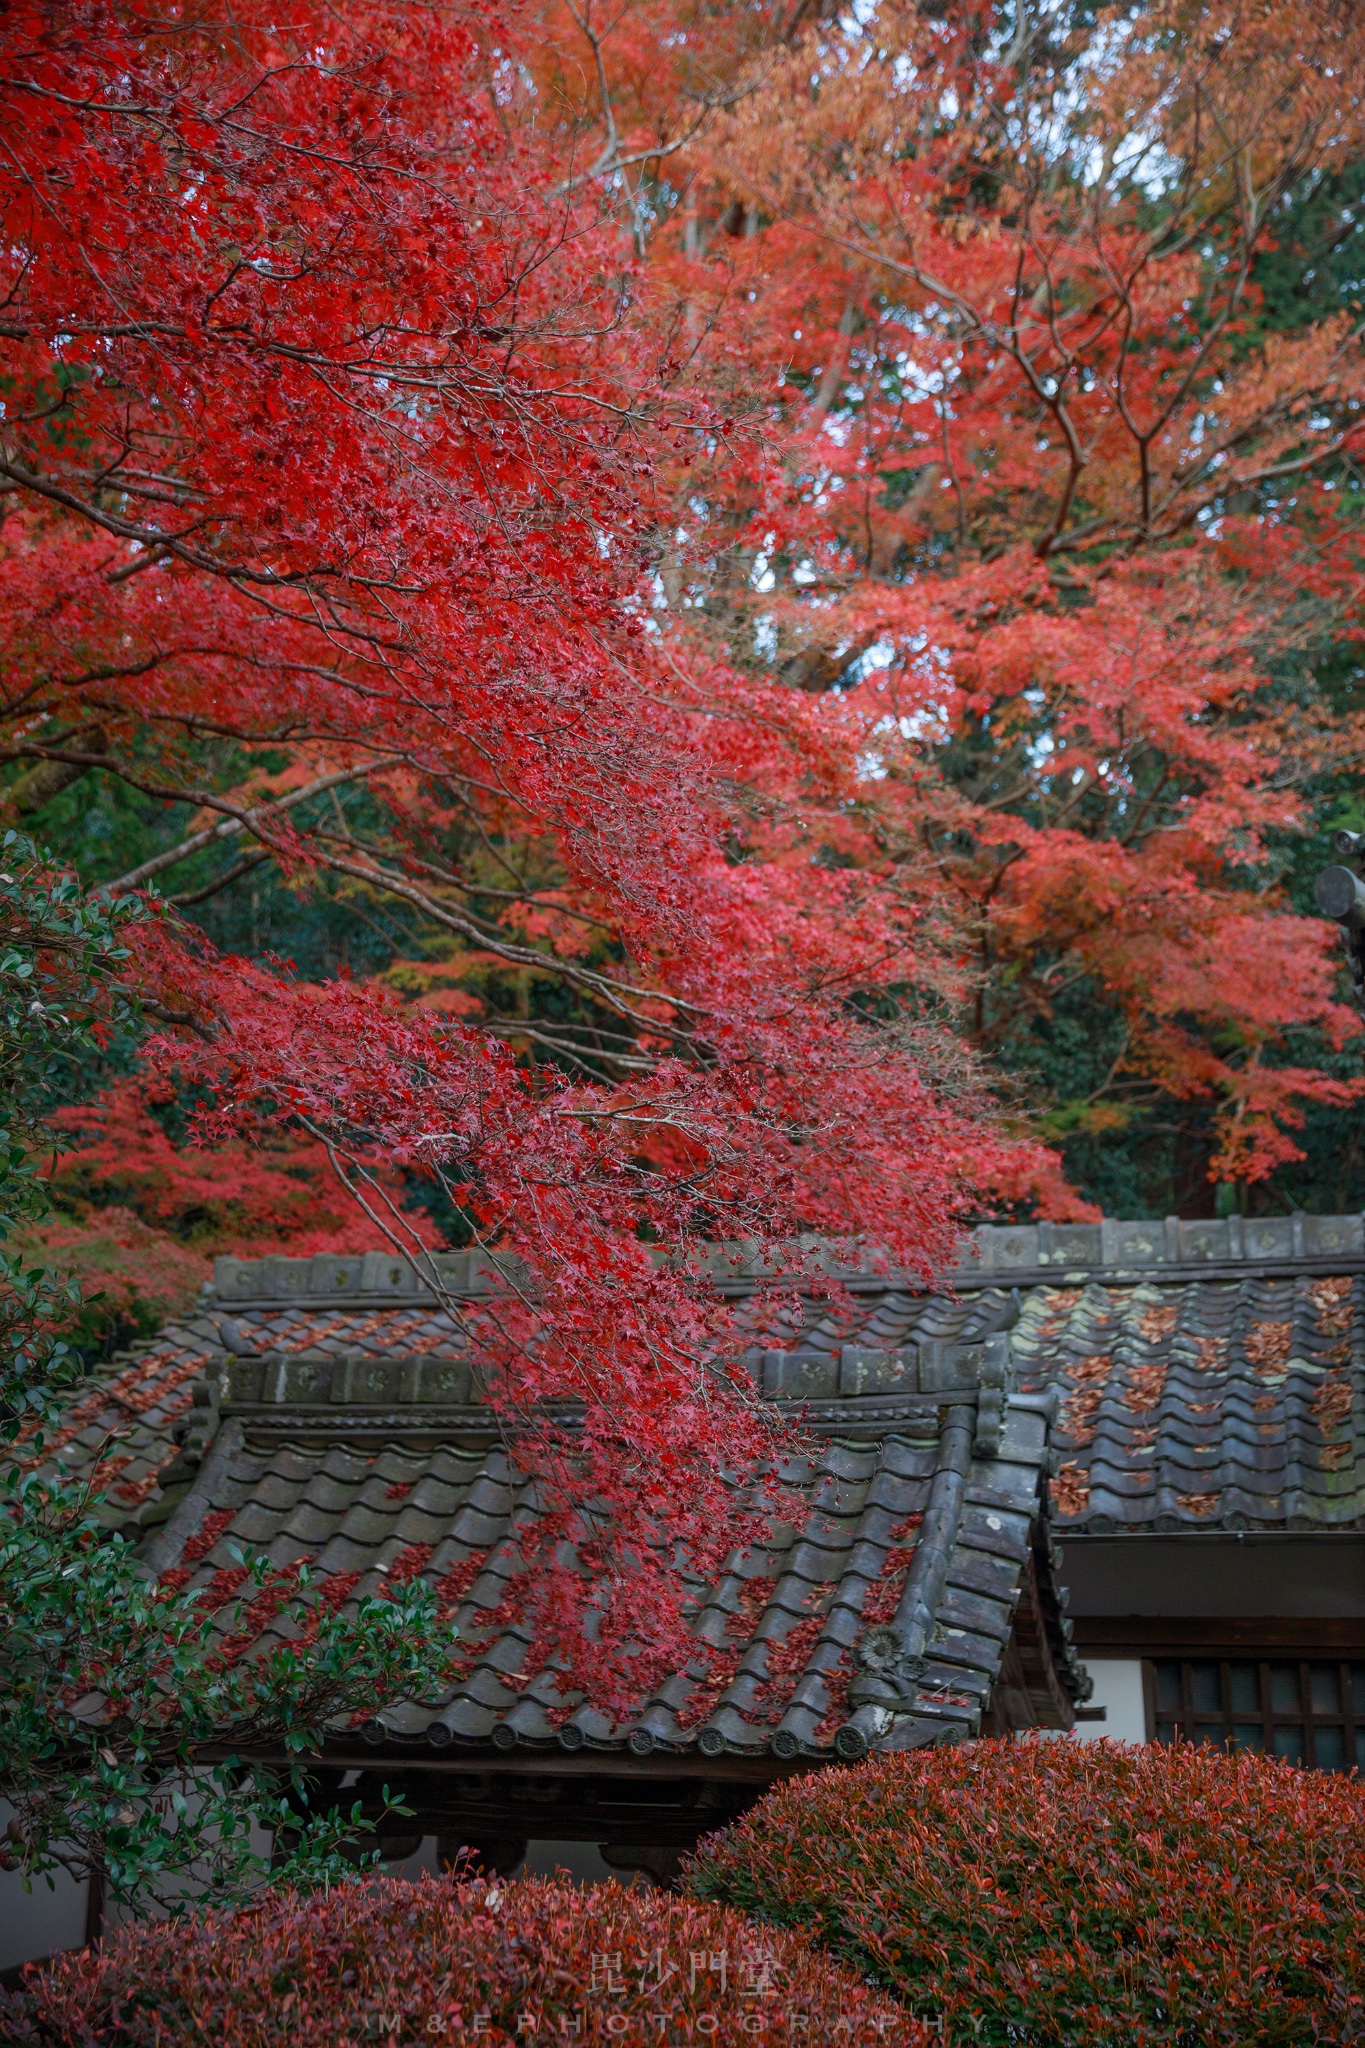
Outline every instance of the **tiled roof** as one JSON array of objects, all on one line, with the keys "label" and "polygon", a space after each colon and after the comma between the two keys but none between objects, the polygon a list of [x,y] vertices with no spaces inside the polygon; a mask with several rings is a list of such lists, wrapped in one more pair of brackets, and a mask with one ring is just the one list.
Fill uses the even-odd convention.
[{"label": "tiled roof", "polygon": [[[1336,1529],[1365,1526],[1365,1257],[1325,1273],[1316,1266],[1265,1276],[1250,1259],[1238,1276],[1076,1272],[1017,1291],[1019,1317],[1010,1338],[1021,1389],[1037,1394],[1055,1388],[1061,1402],[1053,1440],[1061,1464],[1052,1485],[1055,1526],[1101,1533],[1124,1529]],[[858,1347],[874,1345],[894,1354],[927,1340],[959,1344],[1009,1320],[1015,1294],[996,1287],[934,1297],[890,1288],[856,1294],[851,1313],[841,1315],[812,1303],[807,1328],[784,1333],[789,1350],[766,1357],[765,1384],[821,1400],[847,1381]]]},{"label": "tiled roof", "polygon": [[[164,1518],[187,1489],[192,1475],[178,1449],[194,1411],[195,1391],[219,1348],[217,1320],[197,1315],[169,1327],[156,1341],[138,1344],[114,1359],[111,1368],[76,1389],[57,1429],[44,1431],[44,1456],[106,1495],[105,1520],[131,1534]],[[22,1438],[16,1454],[23,1457]]]},{"label": "tiled roof", "polygon": [[1025,1299],[1013,1346],[1025,1387],[1057,1386],[1063,1395],[1056,1439],[1062,1465],[1052,1484],[1057,1524],[1101,1533],[1119,1529],[1340,1529],[1365,1525],[1365,1279],[1358,1271],[1194,1280],[1115,1285],[1096,1279],[1074,1287],[1033,1289]]},{"label": "tiled roof", "polygon": [[[1177,1278],[1187,1273],[1318,1269],[1349,1270],[1365,1263],[1365,1219],[1358,1215],[1297,1215],[1249,1219],[1134,1221],[1106,1219],[1096,1224],[984,1226],[966,1235],[958,1262],[942,1276],[941,1285],[958,1292],[1018,1281],[1023,1284],[1102,1270],[1114,1276],[1160,1273]],[[378,1251],[361,1257],[330,1255],[298,1260],[281,1255],[252,1261],[221,1257],[216,1263],[215,1294],[219,1303],[315,1301],[327,1298],[390,1300],[431,1298],[424,1276],[406,1261]],[[496,1283],[500,1261],[487,1255],[454,1251],[429,1256],[429,1277],[453,1295],[476,1295]],[[747,1292],[758,1279],[783,1270],[783,1261],[755,1256],[749,1247],[726,1245],[701,1262],[711,1278],[728,1291]],[[870,1256],[852,1266],[823,1253],[815,1240],[802,1250],[854,1289],[885,1285],[885,1267]]]},{"label": "tiled roof", "polygon": [[[819,1755],[843,1732],[845,1750],[977,1725],[1023,1595],[1048,1624],[1029,1675],[1033,1719],[1066,1719],[1055,1673],[1079,1689],[1053,1584],[1040,1493],[1051,1462],[1052,1522],[1059,1530],[1358,1528],[1365,1522],[1360,1437],[1365,1400],[1365,1239],[1360,1219],[1295,1217],[1247,1223],[1025,1227],[977,1232],[974,1255],[935,1293],[868,1264],[839,1274],[844,1290],[830,1300],[770,1293],[764,1268],[729,1250],[708,1262],[719,1285],[744,1300],[750,1367],[769,1399],[795,1404],[822,1445],[788,1474],[804,1505],[797,1526],[776,1533],[769,1555],[741,1560],[705,1603],[699,1631],[735,1651],[733,1675],[713,1697],[679,1676],[621,1728],[580,1702],[566,1719],[547,1672],[528,1671],[516,1613],[517,1527],[537,1510],[527,1481],[512,1476],[470,1388],[464,1336],[421,1276],[387,1256],[222,1262],[201,1310],[123,1360],[68,1413],[60,1455],[110,1488],[109,1514],[143,1532],[150,1562],[222,1591],[232,1542],[251,1542],[285,1573],[306,1555],[342,1598],[395,1571],[422,1569],[443,1585],[476,1656],[450,1699],[386,1716],[388,1736],[432,1749],[458,1742]],[[500,1282],[495,1262],[450,1253],[436,1263],[441,1292],[479,1296]],[[977,1388],[1008,1327],[1017,1391]],[[253,1630],[277,1628],[282,1597],[252,1604]]]},{"label": "tiled roof", "polygon": [[[451,1743],[791,1757],[858,1753],[870,1743],[914,1743],[977,1727],[1014,1636],[1009,1682],[1014,1722],[1064,1726],[1087,1683],[1075,1660],[1055,1583],[1045,1511],[1050,1400],[1009,1394],[1007,1343],[924,1343],[899,1355],[879,1345],[876,1315],[860,1348],[846,1349],[819,1399],[773,1350],[750,1358],[778,1401],[797,1400],[818,1441],[784,1473],[800,1511],[762,1553],[735,1558],[720,1585],[699,1589],[698,1636],[723,1653],[719,1675],[679,1674],[625,1724],[612,1725],[590,1701],[564,1702],[548,1672],[525,1668],[529,1645],[518,1618],[519,1531],[537,1512],[532,1482],[511,1472],[470,1379],[465,1340],[452,1317],[400,1266],[321,1259],[223,1271],[221,1295],[122,1362],[72,1408],[55,1448],[70,1468],[112,1479],[108,1517],[142,1536],[147,1561],[215,1601],[229,1655],[286,1627],[292,1571],[305,1558],[338,1601],[418,1569],[435,1581],[470,1648],[467,1671],[445,1701],[386,1713],[383,1738],[436,1750]],[[274,1584],[239,1617],[240,1546],[262,1551],[277,1569]],[[441,1278],[452,1291],[481,1292],[488,1272],[453,1258]],[[999,1316],[976,1316],[981,1336]]]},{"label": "tiled roof", "polygon": [[[400,1345],[406,1355],[458,1354],[464,1343],[448,1317],[433,1306],[254,1308],[239,1327],[208,1300],[200,1310],[167,1326],[156,1339],[136,1344],[113,1361],[111,1368],[79,1387],[57,1430],[46,1432],[46,1455],[108,1495],[105,1519],[132,1535],[163,1523],[187,1490],[193,1474],[181,1451],[186,1438],[196,1435],[196,1402],[207,1399],[206,1373],[219,1370],[231,1348],[272,1348],[291,1355],[306,1350],[381,1358]],[[206,1411],[198,1416],[200,1436],[211,1421]]]},{"label": "tiled roof", "polygon": [[[229,1655],[282,1629],[295,1566],[304,1560],[347,1600],[419,1570],[433,1580],[469,1646],[467,1672],[442,1701],[387,1710],[374,1734],[438,1751],[460,1743],[512,1747],[778,1755],[858,1754],[871,1743],[915,1744],[975,1727],[998,1674],[1016,1606],[1036,1569],[1049,1570],[1039,1509],[1047,1417],[1045,1405],[1025,1399],[1009,1404],[997,1453],[974,1458],[972,1408],[950,1407],[941,1433],[929,1408],[915,1425],[862,1443],[835,1438],[783,1469],[801,1512],[762,1549],[731,1560],[731,1569],[706,1598],[696,1628],[701,1639],[730,1655],[719,1681],[679,1673],[624,1723],[614,1723],[589,1700],[565,1703],[549,1672],[527,1664],[529,1639],[519,1620],[520,1533],[537,1513],[533,1481],[510,1470],[505,1453],[463,1417],[465,1441],[423,1419],[410,1442],[388,1440],[387,1420],[340,1443],[328,1426],[300,1434],[295,1411],[270,1428],[258,1414],[228,1416],[192,1494],[156,1542],[149,1561],[219,1604]],[[879,1629],[882,1638],[919,1585],[930,1623],[902,1672],[862,1654]],[[277,1566],[276,1588],[253,1602],[246,1629],[233,1618],[241,1572],[232,1552],[248,1544]],[[1048,1726],[1070,1718],[1045,1651],[1034,1661],[1032,1719]],[[1059,1615],[1051,1613],[1057,1658],[1083,1691]]]},{"label": "tiled roof", "polygon": [[804,1329],[766,1332],[793,1354],[766,1369],[768,1385],[797,1384],[817,1399],[836,1385],[847,1346],[876,1345],[892,1351],[934,1340],[959,1343],[1006,1323],[1019,1303],[1011,1345],[1023,1390],[1056,1389],[1061,1403],[1054,1440],[1061,1465],[1051,1484],[1057,1530],[1321,1530],[1365,1527],[1365,1229],[1360,1216],[1293,1216],[1247,1220],[1000,1227],[978,1230],[947,1292],[925,1294],[864,1273],[845,1277],[853,1309],[841,1315],[811,1303]]},{"label": "tiled roof", "polygon": [[[1343,1528],[1365,1523],[1365,1464],[1360,1440],[1365,1389],[1365,1231],[1360,1216],[997,1228],[980,1230],[939,1294],[870,1269],[844,1270],[845,1310],[809,1301],[801,1327],[769,1319],[756,1266],[728,1250],[709,1263],[725,1292],[752,1296],[753,1367],[770,1394],[827,1403],[867,1379],[858,1354],[974,1340],[1005,1325],[1020,1306],[1012,1344],[1024,1391],[1059,1390],[1054,1516],[1061,1528]],[[110,1512],[146,1529],[165,1519],[189,1480],[171,1435],[190,1426],[193,1379],[226,1350],[299,1357],[311,1353],[381,1361],[462,1358],[464,1340],[410,1267],[384,1253],[357,1258],[219,1260],[214,1300],[127,1357],[69,1415],[62,1455],[112,1487]],[[463,1295],[483,1293],[495,1275],[491,1261],[453,1253],[436,1259],[442,1288]]]}]

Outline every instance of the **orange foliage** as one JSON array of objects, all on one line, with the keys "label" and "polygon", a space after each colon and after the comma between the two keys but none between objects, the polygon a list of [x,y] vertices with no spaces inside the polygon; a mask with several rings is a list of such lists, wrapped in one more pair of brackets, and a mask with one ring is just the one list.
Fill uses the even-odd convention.
[{"label": "orange foliage", "polygon": [[1334,932],[1294,913],[1275,886],[1271,837],[1301,823],[1300,789],[1315,772],[1360,758],[1363,722],[1275,699],[1264,650],[1293,642],[1309,612],[1324,632],[1358,633],[1365,568],[1337,476],[1365,438],[1365,357],[1349,317],[1259,339],[1253,265],[1273,243],[1280,200],[1362,154],[1365,20],[1358,9],[1154,0],[1124,32],[1048,29],[1064,63],[1019,42],[1010,10],[887,1],[868,22],[820,10],[687,12],[687,35],[664,38],[658,0],[618,8],[589,53],[578,14],[551,2],[545,66],[628,189],[654,148],[671,197],[648,249],[660,320],[671,321],[685,375],[739,418],[705,464],[689,456],[654,603],[689,676],[723,656],[768,663],[785,696],[806,694],[809,725],[859,762],[840,824],[809,822],[838,862],[916,890],[930,858],[937,911],[955,937],[978,1044],[996,1047],[1081,980],[1096,988],[1126,1027],[1106,1096],[1080,1111],[1092,1130],[1159,1095],[1215,1108],[1210,1177],[1258,1180],[1292,1157],[1304,1100],[1347,1104],[1362,1085],[1286,1063],[1285,1033],[1310,1025],[1336,1046],[1359,1027],[1337,994]]}]

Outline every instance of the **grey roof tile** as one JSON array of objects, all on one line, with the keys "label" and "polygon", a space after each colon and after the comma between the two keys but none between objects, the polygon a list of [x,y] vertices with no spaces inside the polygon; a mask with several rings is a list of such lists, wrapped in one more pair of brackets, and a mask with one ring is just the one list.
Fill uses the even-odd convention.
[{"label": "grey roof tile", "polygon": [[990,1636],[1003,1644],[1009,1638],[1011,1618],[1008,1603],[989,1599],[965,1591],[950,1583],[939,1609],[942,1625],[949,1628],[971,1630]]},{"label": "grey roof tile", "polygon": [[336,1533],[329,1538],[322,1554],[326,1558],[329,1572],[337,1575],[354,1571],[373,1571],[376,1554],[375,1546],[356,1541],[344,1533]]},{"label": "grey roof tile", "polygon": [[1014,1561],[975,1549],[960,1541],[955,1547],[949,1567],[948,1584],[973,1593],[1000,1598],[1009,1598],[1018,1580]]},{"label": "grey roof tile", "polygon": [[[877,1349],[982,1336],[1005,1321],[1015,1280],[1024,1284],[1014,1350],[1026,1392],[1060,1394],[1054,1510],[1059,1527],[1348,1527],[1365,1525],[1365,1237],[1359,1219],[1288,1218],[1205,1225],[1031,1226],[980,1233],[981,1263],[963,1268],[958,1295],[924,1295],[895,1276],[859,1277],[854,1292],[785,1319],[757,1294],[744,1307],[756,1340],[822,1361],[837,1376],[840,1345]],[[783,1465],[805,1508],[706,1602],[698,1633],[714,1639],[737,1614],[747,1722],[729,1697],[717,1711],[741,1748],[761,1750],[776,1726],[825,1726],[851,1676],[868,1604],[889,1600],[887,1548],[913,1549],[890,1531],[925,1507],[938,1448],[924,1424],[909,1420],[888,1435],[886,1422],[792,1452]],[[494,1443],[327,1440],[325,1404],[296,1437],[241,1451],[215,1489],[215,1503],[237,1510],[230,1531],[193,1570],[205,1583],[233,1540],[268,1544],[279,1557],[315,1548],[324,1569],[372,1575],[377,1562],[428,1545],[433,1581],[480,1552],[489,1553],[464,1612],[518,1600],[512,1517],[534,1537],[535,1495]],[[241,1355],[455,1359],[468,1348],[443,1311],[427,1300],[251,1297],[210,1305],[123,1361],[71,1405],[60,1449],[74,1463],[124,1457],[110,1493],[135,1492],[169,1463],[192,1383],[220,1353],[229,1321]],[[939,1615],[991,1657],[1031,1539],[1047,1423],[1039,1408],[1010,1408],[1002,1456],[974,1468]],[[525,1639],[497,1623],[466,1686],[493,1685],[499,1715],[545,1713],[541,1673],[519,1690],[501,1685],[494,1670],[520,1671]],[[717,1718],[688,1720],[689,1679],[677,1678],[655,1700],[671,1739],[691,1744]],[[764,1642],[786,1642],[811,1640],[805,1669],[769,1683]],[[603,1742],[622,1738],[587,1702],[574,1720]],[[292,1288],[335,1271],[270,1265]],[[460,1738],[483,1739],[493,1726],[487,1702]],[[774,1582],[741,1607],[739,1590]]]},{"label": "grey roof tile", "polygon": [[[725,1646],[730,1677],[710,1706],[686,1673],[671,1678],[631,1719],[616,1727],[589,1701],[562,1700],[551,1674],[537,1667],[527,1630],[492,1613],[504,1600],[515,1618],[524,1566],[515,1529],[535,1523],[524,1487],[513,1496],[501,1450],[382,1448],[367,1456],[327,1443],[237,1452],[219,1496],[229,1495],[237,1513],[213,1554],[193,1567],[196,1582],[206,1583],[234,1537],[267,1542],[282,1563],[310,1555],[320,1575],[362,1574],[350,1598],[381,1582],[378,1567],[421,1546],[434,1583],[468,1560],[479,1568],[458,1602],[467,1667],[444,1706],[406,1704],[384,1716],[391,1733],[420,1738],[435,1717],[460,1741],[486,1741],[496,1725],[531,1743],[554,1743],[565,1711],[593,1740],[620,1743],[635,1726],[669,1746],[692,1747],[708,1729],[745,1754],[763,1754],[779,1725],[815,1747],[827,1746],[848,1710],[844,1703],[873,1591],[892,1613],[916,1532],[903,1526],[927,1501],[935,1447],[892,1437],[875,1444],[834,1443],[794,1467],[801,1475],[804,1510],[766,1544],[733,1561],[733,1570],[708,1596],[697,1633]],[[940,1613],[955,1633],[935,1653],[960,1673],[998,1667],[1008,1603],[1018,1589],[1029,1516],[970,1503]],[[972,1530],[993,1520],[998,1553],[984,1557],[970,1549]],[[978,1695],[959,1677],[958,1696],[977,1702]],[[270,1635],[292,1632],[277,1620]]]},{"label": "grey roof tile", "polygon": [[285,1517],[281,1527],[296,1539],[317,1549],[327,1543],[337,1530],[340,1518],[336,1513],[327,1513],[305,1498],[296,1505]]},{"label": "grey roof tile", "polygon": [[363,1501],[353,1499],[345,1513],[341,1525],[342,1532],[354,1542],[376,1546],[385,1544],[393,1534],[395,1516],[372,1507]]},{"label": "grey roof tile", "polygon": [[454,1734],[470,1740],[487,1739],[499,1721],[502,1702],[502,1691],[499,1687],[497,1699],[492,1704],[473,1697],[468,1691],[462,1692],[450,1706],[442,1711],[439,1718]]},{"label": "grey roof tile", "polygon": [[281,1512],[278,1508],[272,1509],[253,1499],[238,1509],[232,1527],[232,1537],[239,1543],[261,1548],[270,1542],[280,1528]]}]

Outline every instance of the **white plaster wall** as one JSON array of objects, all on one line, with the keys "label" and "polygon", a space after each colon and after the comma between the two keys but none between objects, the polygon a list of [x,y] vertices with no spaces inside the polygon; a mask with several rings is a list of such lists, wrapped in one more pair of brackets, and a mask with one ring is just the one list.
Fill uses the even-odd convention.
[{"label": "white plaster wall", "polygon": [[1137,1659],[1108,1659],[1085,1654],[1083,1661],[1094,1682],[1094,1691],[1089,1705],[1107,1708],[1105,1720],[1077,1722],[1075,1733],[1080,1740],[1108,1739],[1142,1745],[1147,1740],[1141,1661]]},{"label": "white plaster wall", "polygon": [[[18,1873],[0,1873],[0,1970],[85,1944],[87,1887],[55,1873],[53,1890],[41,1879],[27,1895]],[[633,1873],[615,1871],[603,1861],[596,1843],[532,1841],[516,1875],[566,1875],[581,1885],[612,1879],[628,1885],[635,1881]],[[437,1873],[436,1837],[425,1837],[418,1851],[404,1862],[386,1867],[386,1874],[412,1879],[424,1872]],[[126,1917],[115,1909],[109,1914],[108,1926],[121,1925]],[[0,1828],[10,1810],[0,1805]]]},{"label": "white plaster wall", "polygon": [[[32,1891],[25,1892],[19,1872],[0,1872],[0,1970],[42,1958],[64,1949],[85,1945],[87,1886],[72,1879],[63,1872],[53,1872],[50,1888],[47,1878],[34,1880]],[[0,1831],[14,1811],[6,1802],[0,1802]]]}]

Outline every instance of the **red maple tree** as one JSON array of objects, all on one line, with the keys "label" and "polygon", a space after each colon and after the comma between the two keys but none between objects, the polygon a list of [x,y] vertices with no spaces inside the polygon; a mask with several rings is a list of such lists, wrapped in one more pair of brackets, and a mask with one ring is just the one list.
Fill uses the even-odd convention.
[{"label": "red maple tree", "polygon": [[609,1506],[613,1617],[605,1623],[572,1573],[546,1572],[540,1621],[575,1671],[610,1648],[621,1673],[676,1656],[684,1593],[665,1528],[704,1576],[737,1534],[735,1480],[773,1450],[769,1422],[716,1366],[741,1340],[694,1273],[700,1247],[818,1232],[930,1272],[973,1201],[1030,1201],[1076,1213],[1048,1153],[1003,1139],[949,1016],[964,1007],[983,1048],[1087,977],[1119,1008],[1127,1034],[1095,1118],[1154,1088],[1218,1108],[1217,1173],[1257,1177],[1286,1155],[1301,1100],[1346,1100],[1354,1086],[1274,1061],[1289,1025],[1345,1034],[1324,928],[1292,916],[1265,876],[1267,836],[1293,823],[1303,776],[1361,736],[1269,691],[1263,643],[1298,604],[1349,619],[1360,571],[1337,480],[1360,435],[1361,352],[1345,320],[1288,339],[1257,336],[1253,265],[1293,184],[1359,148],[1360,24],[1336,10],[1205,5],[1193,56],[1163,0],[1134,32],[1049,66],[994,35],[991,9],[879,8],[875,31],[809,10],[560,9],[202,6],[166,17],[87,0],[60,13],[20,3],[4,16],[4,523],[0,543],[6,761],[23,765],[19,809],[98,769],[189,820],[118,886],[166,885],[182,861],[222,858],[185,910],[267,859],[303,892],[320,873],[413,912],[432,944],[367,987],[216,956],[188,922],[147,927],[137,962],[158,1073],[205,1092],[199,1139],[230,1143],[283,1126],[330,1161],[379,1230],[416,1253],[425,1232],[398,1200],[395,1170],[437,1177],[475,1239],[519,1256],[528,1282],[476,1330],[514,1404],[584,1402],[574,1453],[542,1433],[539,1473],[573,1536],[588,1502]]},{"label": "red maple tree", "polygon": [[[284,1124],[323,1150],[380,1232],[416,1255],[427,1235],[392,1196],[395,1168],[441,1178],[478,1241],[519,1256],[523,1277],[473,1330],[518,1417],[547,1502],[535,1622],[575,1677],[622,1701],[679,1659],[689,1592],[746,1528],[741,1481],[774,1452],[773,1425],[744,1381],[717,1368],[740,1341],[693,1256],[718,1238],[785,1239],[814,1230],[929,1274],[951,1249],[956,1216],[985,1189],[1074,1207],[1044,1150],[1001,1137],[950,1038],[919,1015],[953,970],[926,916],[927,876],[812,856],[846,830],[862,725],[721,664],[680,666],[647,625],[648,572],[668,467],[712,447],[727,425],[700,394],[677,399],[667,341],[601,175],[583,176],[579,132],[528,118],[534,80],[524,21],[485,7],[205,5],[167,16],[88,0],[59,12],[19,3],[3,19],[4,531],[5,760],[27,765],[21,801],[33,804],[91,768],[193,814],[189,833],[111,886],[144,887],[205,847],[228,856],[217,882],[268,856],[301,889],[320,870],[414,906],[458,957],[554,980],[565,1001],[553,1028],[472,1013],[467,997],[403,1004],[388,987],[302,982],[277,963],[218,958],[190,925],[159,918],[139,934],[136,977],[162,1033],[145,1050],[155,1071],[203,1094],[198,1140],[231,1142]],[[596,1584],[557,1562],[556,1542],[593,1530]],[[566,1398],[583,1405],[571,1444],[530,1413]],[[364,785],[376,825],[314,800]]]}]

